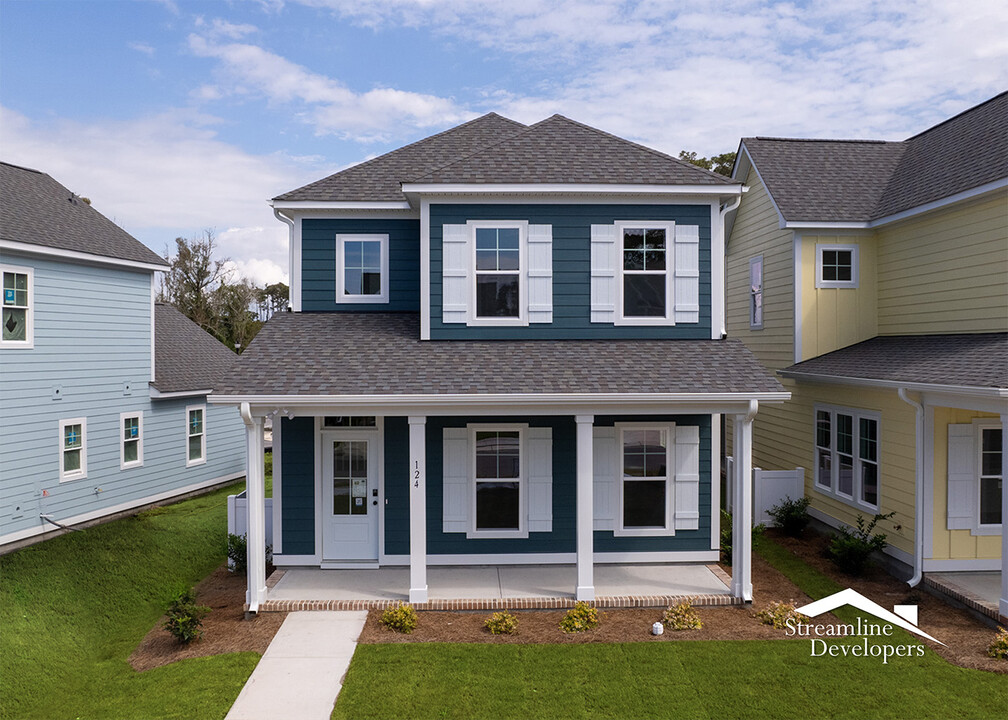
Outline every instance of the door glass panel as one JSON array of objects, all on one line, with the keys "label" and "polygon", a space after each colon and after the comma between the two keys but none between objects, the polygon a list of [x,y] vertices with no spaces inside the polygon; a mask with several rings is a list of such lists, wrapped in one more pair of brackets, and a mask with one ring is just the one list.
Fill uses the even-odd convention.
[{"label": "door glass panel", "polygon": [[368,445],[367,441],[334,441],[333,446],[333,515],[366,515],[368,511],[367,497],[368,481],[368,470],[367,463]]}]

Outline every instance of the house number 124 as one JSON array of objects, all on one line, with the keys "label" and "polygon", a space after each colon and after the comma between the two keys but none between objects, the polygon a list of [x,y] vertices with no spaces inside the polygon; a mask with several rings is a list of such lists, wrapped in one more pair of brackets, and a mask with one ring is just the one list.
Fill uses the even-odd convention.
[{"label": "house number 124", "polygon": [[417,488],[419,487],[419,480],[421,476],[421,472],[419,468],[419,462],[415,460],[414,479],[414,487]]}]

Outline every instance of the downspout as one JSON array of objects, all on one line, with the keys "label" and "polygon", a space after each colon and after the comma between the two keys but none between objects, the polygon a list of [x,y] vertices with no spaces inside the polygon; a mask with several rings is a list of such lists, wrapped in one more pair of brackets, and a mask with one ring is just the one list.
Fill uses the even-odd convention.
[{"label": "downspout", "polygon": [[[717,336],[722,339],[727,336],[726,319],[727,314],[726,310],[727,298],[726,294],[727,282],[726,276],[727,272],[726,261],[728,239],[726,235],[726,228],[725,219],[727,214],[740,206],[742,194],[746,189],[742,187],[742,191],[728,206],[719,206],[719,220],[721,241],[720,246],[720,257],[712,258],[712,262],[718,262],[719,268],[720,280],[722,284],[721,290],[720,315],[716,320],[719,325]],[[716,319],[712,318],[712,325]]]},{"label": "downspout", "polygon": [[924,488],[924,409],[921,403],[908,398],[906,387],[900,387],[898,391],[898,398],[915,409],[915,503],[914,575],[907,581],[910,587],[914,587],[921,581],[923,564],[924,510],[923,494]]},{"label": "downspout", "polygon": [[[295,290],[294,283],[294,278],[295,272],[294,259],[295,224],[293,219],[284,214],[274,207],[273,210],[274,216],[288,226],[289,231],[288,254],[289,276],[289,291],[288,310],[294,310],[294,292],[300,293],[300,283]],[[300,309],[300,304],[297,308]]]}]

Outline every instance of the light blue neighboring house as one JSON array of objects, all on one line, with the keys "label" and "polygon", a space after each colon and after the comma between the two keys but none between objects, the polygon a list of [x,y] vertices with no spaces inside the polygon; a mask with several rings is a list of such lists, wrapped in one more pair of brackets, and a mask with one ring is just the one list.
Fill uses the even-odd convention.
[{"label": "light blue neighboring house", "polygon": [[[736,472],[748,478],[752,420],[762,402],[781,402],[789,395],[740,342],[724,338],[724,217],[743,195],[741,183],[557,115],[529,127],[492,113],[274,198],[273,211],[290,228],[291,312],[273,316],[210,399],[240,409],[248,427],[249,451],[249,610],[269,602],[265,581],[263,467],[257,458],[264,419],[273,417],[273,563],[279,567],[354,568],[409,566],[409,601],[429,601],[428,565],[576,564],[571,594],[579,600],[595,599],[595,564],[668,563],[673,580],[679,563],[715,563],[719,555],[721,427],[734,422]],[[736,482],[732,595],[750,601],[750,485]]]},{"label": "light blue neighboring house", "polygon": [[164,260],[45,173],[0,162],[0,271],[3,287],[0,351],[0,553],[39,540],[68,527],[81,526],[243,477],[246,447],[242,421],[233,408],[211,406],[206,399],[212,387],[230,370],[236,355],[173,308],[155,303],[155,273],[167,269]]}]

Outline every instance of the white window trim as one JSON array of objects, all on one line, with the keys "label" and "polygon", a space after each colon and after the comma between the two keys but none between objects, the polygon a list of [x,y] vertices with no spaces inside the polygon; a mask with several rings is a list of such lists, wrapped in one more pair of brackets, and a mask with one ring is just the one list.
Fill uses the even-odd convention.
[{"label": "white window trim", "polygon": [[[120,470],[143,466],[143,442],[144,438],[143,433],[143,411],[133,411],[120,413],[119,426],[120,464]],[[137,456],[137,461],[126,462],[125,457],[125,448],[126,440],[123,434],[125,420],[134,417],[138,419]]]},{"label": "white window trim", "polygon": [[[87,417],[59,419],[58,445],[59,455],[59,483],[75,480],[87,478]],[[81,446],[80,450],[81,456],[80,469],[69,472],[64,471],[64,432],[66,427],[72,425],[81,425]]]},{"label": "white window trim", "polygon": [[2,273],[7,272],[27,275],[27,283],[28,302],[26,316],[26,341],[3,340],[0,332],[0,348],[9,349],[32,349],[34,345],[34,313],[35,301],[34,268],[9,265],[0,265],[0,284],[2,284]]},{"label": "white window trim", "polygon": [[[617,502],[616,506],[617,514],[613,533],[615,537],[655,537],[675,535],[675,435],[676,427],[675,423],[652,422],[632,423],[616,423],[617,442],[616,449],[618,456],[616,463]],[[649,429],[666,430],[666,496],[665,527],[645,528],[624,528],[624,495],[623,491],[624,479],[623,471],[624,453],[624,433],[628,431]]]},{"label": "white window trim", "polygon": [[[389,236],[385,234],[369,234],[359,233],[355,234],[336,234],[336,304],[360,304],[364,303],[385,304],[389,303]],[[378,241],[380,245],[380,273],[381,293],[377,295],[345,295],[345,289],[344,246],[347,241]]]},{"label": "white window trim", "polygon": [[[528,530],[527,483],[528,476],[526,443],[528,424],[468,424],[469,466],[468,500],[469,518],[467,538],[480,539],[499,538],[529,538]],[[517,530],[479,530],[476,526],[476,434],[478,432],[519,432],[519,476],[517,480],[519,488],[519,526]]]},{"label": "white window trim", "polygon": [[[749,260],[749,327],[753,330],[762,330],[764,326],[765,314],[765,302],[764,283],[765,267],[762,253],[754,257]],[[753,268],[758,264],[760,269],[759,286],[758,293],[760,297],[760,322],[756,323],[753,318],[755,306],[755,298],[757,293],[753,288]]]},{"label": "white window trim", "polygon": [[[675,304],[674,287],[675,265],[675,221],[616,221],[615,225],[616,229],[616,258],[615,267],[616,275],[615,302],[616,308],[614,326],[664,326],[675,325]],[[665,296],[666,312],[664,317],[624,317],[624,262],[623,231],[627,228],[662,229],[666,230],[666,241]]]},{"label": "white window trim", "polygon": [[[185,415],[185,444],[184,442],[185,451],[186,467],[190,467],[206,463],[207,457],[207,416],[205,404],[198,404],[186,406]],[[201,438],[201,447],[202,453],[200,458],[195,460],[190,460],[189,455],[189,441],[190,437],[189,430],[189,415],[192,410],[202,410],[203,424]]]},{"label": "white window trim", "polygon": [[[816,263],[815,288],[859,288],[859,244],[820,244],[816,243]],[[851,251],[852,272],[850,281],[828,281],[823,279],[823,251]]]},{"label": "white window trim", "polygon": [[[980,524],[980,491],[982,472],[982,430],[987,429],[1002,429],[1002,425],[997,419],[989,418],[983,419],[976,419],[972,421],[974,436],[974,464],[976,477],[975,504],[971,534],[976,536],[1001,535],[1004,517],[1001,524]],[[1002,476],[1002,492],[1005,492],[1005,482]],[[1002,452],[1004,452],[1004,438],[1002,438]]]},{"label": "white window trim", "polygon": [[[469,264],[471,271],[469,279],[469,309],[467,326],[507,327],[528,326],[528,283],[527,279],[528,263],[528,221],[520,220],[469,220],[466,224],[469,236],[468,240]],[[477,228],[517,228],[519,232],[519,267],[517,272],[519,285],[519,313],[517,317],[477,317],[477,307],[476,232]]]},{"label": "white window trim", "polygon": [[[817,427],[818,411],[830,412],[830,421],[831,487],[824,487],[820,482],[818,458],[814,456],[813,469],[814,480],[813,488],[819,493],[858,509],[875,513],[880,511],[883,493],[881,412],[824,404],[815,404],[813,411],[812,430],[812,437],[814,453],[818,447],[817,438]],[[876,422],[877,448],[875,464],[877,468],[877,505],[872,505],[862,501],[861,472],[862,460],[860,456],[860,418]],[[837,446],[837,413],[852,416],[852,452],[853,460],[852,497],[838,491],[839,461]]]}]

